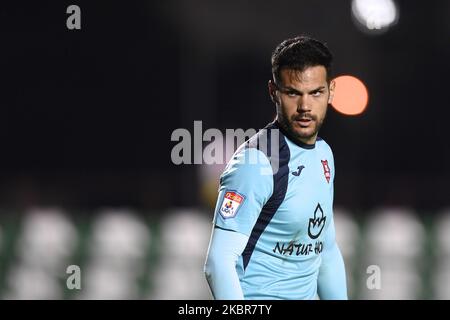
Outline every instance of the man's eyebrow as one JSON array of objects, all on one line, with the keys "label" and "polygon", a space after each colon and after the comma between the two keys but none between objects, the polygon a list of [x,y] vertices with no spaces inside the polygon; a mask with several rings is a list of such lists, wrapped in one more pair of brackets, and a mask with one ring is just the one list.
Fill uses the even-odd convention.
[{"label": "man's eyebrow", "polygon": [[[296,93],[301,94],[303,94],[304,93],[296,89],[289,86],[285,86],[287,87],[282,87],[283,91],[287,91]],[[317,92],[326,88],[325,86],[321,86],[319,87],[309,91],[308,93],[310,94],[311,93]]]}]

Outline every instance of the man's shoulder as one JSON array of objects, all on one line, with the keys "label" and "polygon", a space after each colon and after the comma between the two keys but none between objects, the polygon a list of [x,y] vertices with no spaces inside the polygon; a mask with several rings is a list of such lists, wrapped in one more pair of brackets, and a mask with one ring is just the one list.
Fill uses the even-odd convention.
[{"label": "man's shoulder", "polygon": [[252,147],[245,143],[237,149],[229,161],[227,166],[235,166],[239,165],[250,166],[258,166],[270,164],[269,159],[265,153],[258,148]]},{"label": "man's shoulder", "polygon": [[270,157],[270,152],[273,148],[272,144],[279,145],[279,137],[280,133],[277,126],[273,123],[269,123],[262,129],[261,129],[242,145],[241,147],[253,149],[257,149]]},{"label": "man's shoulder", "polygon": [[[233,157],[241,157],[244,155],[260,155],[262,162],[261,164],[266,165],[270,158],[275,148],[279,149],[279,142],[280,140],[279,135],[281,134],[278,129],[274,123],[269,123],[269,124],[252,136],[238,147]],[[276,151],[278,155],[278,150],[276,150]]]},{"label": "man's shoulder", "polygon": [[242,179],[254,179],[265,180],[271,178],[273,174],[272,161],[271,153],[273,153],[273,147],[270,142],[274,139],[271,138],[272,132],[271,127],[266,126],[238,147],[235,152],[229,160],[223,173],[221,178],[228,176],[238,177]]},{"label": "man's shoulder", "polygon": [[263,152],[256,148],[247,148],[244,143],[243,145],[239,147],[230,159],[227,164],[223,173],[222,174],[222,178],[225,176],[233,176],[237,178],[239,177],[243,179],[257,179],[262,175],[267,175],[266,171],[271,173],[271,166],[269,158]]},{"label": "man's shoulder", "polygon": [[323,152],[331,153],[329,154],[333,155],[333,152],[331,147],[323,138],[319,137],[318,137],[316,141],[316,145],[319,149],[325,151]]}]

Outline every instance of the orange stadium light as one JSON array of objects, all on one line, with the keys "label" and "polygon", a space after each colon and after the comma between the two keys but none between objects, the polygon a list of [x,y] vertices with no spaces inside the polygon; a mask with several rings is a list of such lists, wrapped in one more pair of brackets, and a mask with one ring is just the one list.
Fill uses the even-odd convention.
[{"label": "orange stadium light", "polygon": [[332,102],[332,106],[339,112],[346,115],[358,115],[364,112],[367,106],[368,102],[368,91],[365,85],[362,81],[355,77],[347,75],[343,75],[335,78],[334,80],[336,84],[335,94]]}]

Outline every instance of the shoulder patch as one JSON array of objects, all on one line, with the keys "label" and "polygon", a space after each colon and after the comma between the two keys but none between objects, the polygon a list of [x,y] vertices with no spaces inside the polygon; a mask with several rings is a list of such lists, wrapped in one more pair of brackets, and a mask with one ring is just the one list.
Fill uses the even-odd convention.
[{"label": "shoulder patch", "polygon": [[226,219],[227,218],[232,218],[236,216],[238,210],[243,203],[245,199],[245,197],[241,194],[235,191],[226,191],[223,200],[222,204],[219,211],[220,211],[221,216]]}]

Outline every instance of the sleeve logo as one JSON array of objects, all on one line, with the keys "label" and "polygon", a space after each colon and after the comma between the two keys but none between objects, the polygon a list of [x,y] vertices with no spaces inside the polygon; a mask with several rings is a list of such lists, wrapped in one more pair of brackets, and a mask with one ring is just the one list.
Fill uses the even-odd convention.
[{"label": "sleeve logo", "polygon": [[227,191],[225,194],[220,210],[220,213],[223,218],[231,218],[235,217],[239,208],[242,204],[244,200],[244,196],[234,191]]}]

